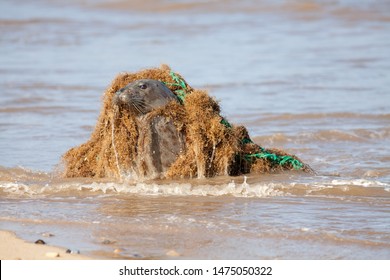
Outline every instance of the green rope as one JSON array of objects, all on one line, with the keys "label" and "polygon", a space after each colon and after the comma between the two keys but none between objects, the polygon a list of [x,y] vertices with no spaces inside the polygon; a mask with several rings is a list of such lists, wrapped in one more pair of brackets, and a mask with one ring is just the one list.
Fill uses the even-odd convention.
[{"label": "green rope", "polygon": [[[298,160],[293,157],[289,156],[280,156],[269,152],[260,146],[257,145],[259,149],[259,153],[252,154],[248,154],[244,155],[244,158],[249,161],[253,159],[253,158],[264,159],[269,160],[281,166],[283,166],[287,164],[291,164],[292,165],[294,169],[298,170],[304,168],[304,164]],[[248,138],[245,138],[241,140],[243,144],[249,144],[247,143],[255,144],[252,140]]]},{"label": "green rope", "polygon": [[[250,161],[254,159],[264,159],[269,160],[278,165],[283,166],[287,164],[291,164],[294,169],[298,170],[304,168],[304,164],[295,158],[290,156],[280,156],[269,152],[263,148],[261,146],[257,145],[259,149],[259,153],[249,154],[245,154],[244,157],[245,160]],[[181,102],[184,103],[186,96],[188,92],[186,82],[175,73],[172,71],[170,71],[170,75],[174,83],[162,82],[168,86],[176,87],[180,88],[174,91]],[[232,128],[232,126],[226,119],[222,118],[220,122],[222,124],[228,128]],[[244,138],[241,140],[242,144],[256,144],[249,138]]]},{"label": "green rope", "polygon": [[222,118],[220,122],[222,124],[226,127],[228,128],[232,128],[232,126],[226,119]]},{"label": "green rope", "polygon": [[252,143],[254,142],[250,139],[248,138],[244,138],[241,140],[242,144],[245,144]]},{"label": "green rope", "polygon": [[182,103],[184,103],[186,95],[187,95],[187,86],[186,82],[175,73],[172,71],[170,71],[170,75],[174,83],[162,82],[168,86],[178,87],[180,88],[174,91],[177,96]]},{"label": "green rope", "polygon": [[304,167],[303,163],[296,159],[290,156],[279,156],[273,153],[269,153],[268,151],[252,154],[248,154],[244,155],[244,157],[247,161],[254,159],[252,158],[264,159],[269,160],[281,166],[283,166],[287,164],[291,164],[295,170],[298,170],[303,168]]}]

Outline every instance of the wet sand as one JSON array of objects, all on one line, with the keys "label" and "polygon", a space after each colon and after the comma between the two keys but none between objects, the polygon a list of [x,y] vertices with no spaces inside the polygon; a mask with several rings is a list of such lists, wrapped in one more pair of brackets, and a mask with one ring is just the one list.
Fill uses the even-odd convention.
[{"label": "wet sand", "polygon": [[5,231],[0,231],[0,259],[3,260],[86,260],[91,258],[78,254],[74,254],[66,253],[66,249],[61,248],[52,246],[45,244],[38,244],[30,243],[17,237],[14,233],[9,232]]}]

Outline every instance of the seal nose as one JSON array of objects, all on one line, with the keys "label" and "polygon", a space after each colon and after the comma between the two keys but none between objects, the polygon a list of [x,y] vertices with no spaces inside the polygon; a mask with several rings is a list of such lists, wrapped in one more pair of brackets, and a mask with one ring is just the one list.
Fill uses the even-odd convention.
[{"label": "seal nose", "polygon": [[119,95],[119,98],[121,102],[125,103],[129,101],[128,98],[128,96],[124,95]]},{"label": "seal nose", "polygon": [[125,102],[126,97],[125,97],[123,93],[125,89],[123,88],[122,88],[117,91],[116,92],[114,98],[114,100],[116,103],[121,102]]},{"label": "seal nose", "polygon": [[112,101],[113,101],[113,104],[118,105],[122,102],[121,99],[122,99],[121,97],[121,93],[123,93],[123,88],[115,92],[115,94]]}]

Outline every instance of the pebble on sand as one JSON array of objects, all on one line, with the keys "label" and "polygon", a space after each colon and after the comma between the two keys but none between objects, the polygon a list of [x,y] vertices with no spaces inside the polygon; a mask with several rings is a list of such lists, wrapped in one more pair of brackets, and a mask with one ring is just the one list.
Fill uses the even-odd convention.
[{"label": "pebble on sand", "polygon": [[80,251],[79,250],[75,250],[67,249],[66,252],[68,254],[80,254]]},{"label": "pebble on sand", "polygon": [[170,251],[166,252],[166,255],[170,257],[177,257],[181,255],[176,251],[174,250],[168,250]]},{"label": "pebble on sand", "polygon": [[48,252],[44,255],[47,257],[52,258],[60,257],[60,254],[57,252]]},{"label": "pebble on sand", "polygon": [[124,249],[117,248],[113,251],[115,254],[118,254],[124,251],[122,250]]}]

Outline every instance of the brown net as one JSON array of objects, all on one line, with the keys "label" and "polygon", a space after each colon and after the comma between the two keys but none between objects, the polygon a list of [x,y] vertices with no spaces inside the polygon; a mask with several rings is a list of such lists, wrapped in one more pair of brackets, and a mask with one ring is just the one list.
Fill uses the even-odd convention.
[{"label": "brown net", "polygon": [[[218,175],[237,175],[251,172],[264,173],[296,168],[292,162],[286,161],[283,165],[269,157],[258,156],[260,147],[252,142],[245,127],[239,126],[231,126],[220,115],[219,104],[204,91],[195,89],[186,84],[186,94],[184,103],[170,102],[166,107],[151,112],[148,118],[152,120],[154,116],[162,116],[173,122],[177,130],[185,136],[185,148],[179,155],[177,159],[161,177],[169,178],[182,177],[210,177]],[[143,167],[136,163],[138,155],[150,139],[143,139],[140,144],[140,133],[146,127],[140,127],[136,117],[126,110],[117,110],[112,104],[112,99],[117,91],[132,82],[141,79],[154,79],[164,82],[173,92],[178,93],[182,89],[172,75],[170,68],[164,64],[159,68],[148,69],[133,73],[119,74],[105,92],[102,109],[95,128],[89,140],[85,143],[66,152],[63,157],[65,165],[64,177],[95,177],[118,178],[124,175],[139,174],[146,175],[147,170],[139,170]],[[283,156],[299,161],[296,157],[279,150],[266,150],[276,156]],[[310,170],[308,166],[303,164],[301,170]],[[180,75],[174,74],[183,81],[184,80]]]}]

